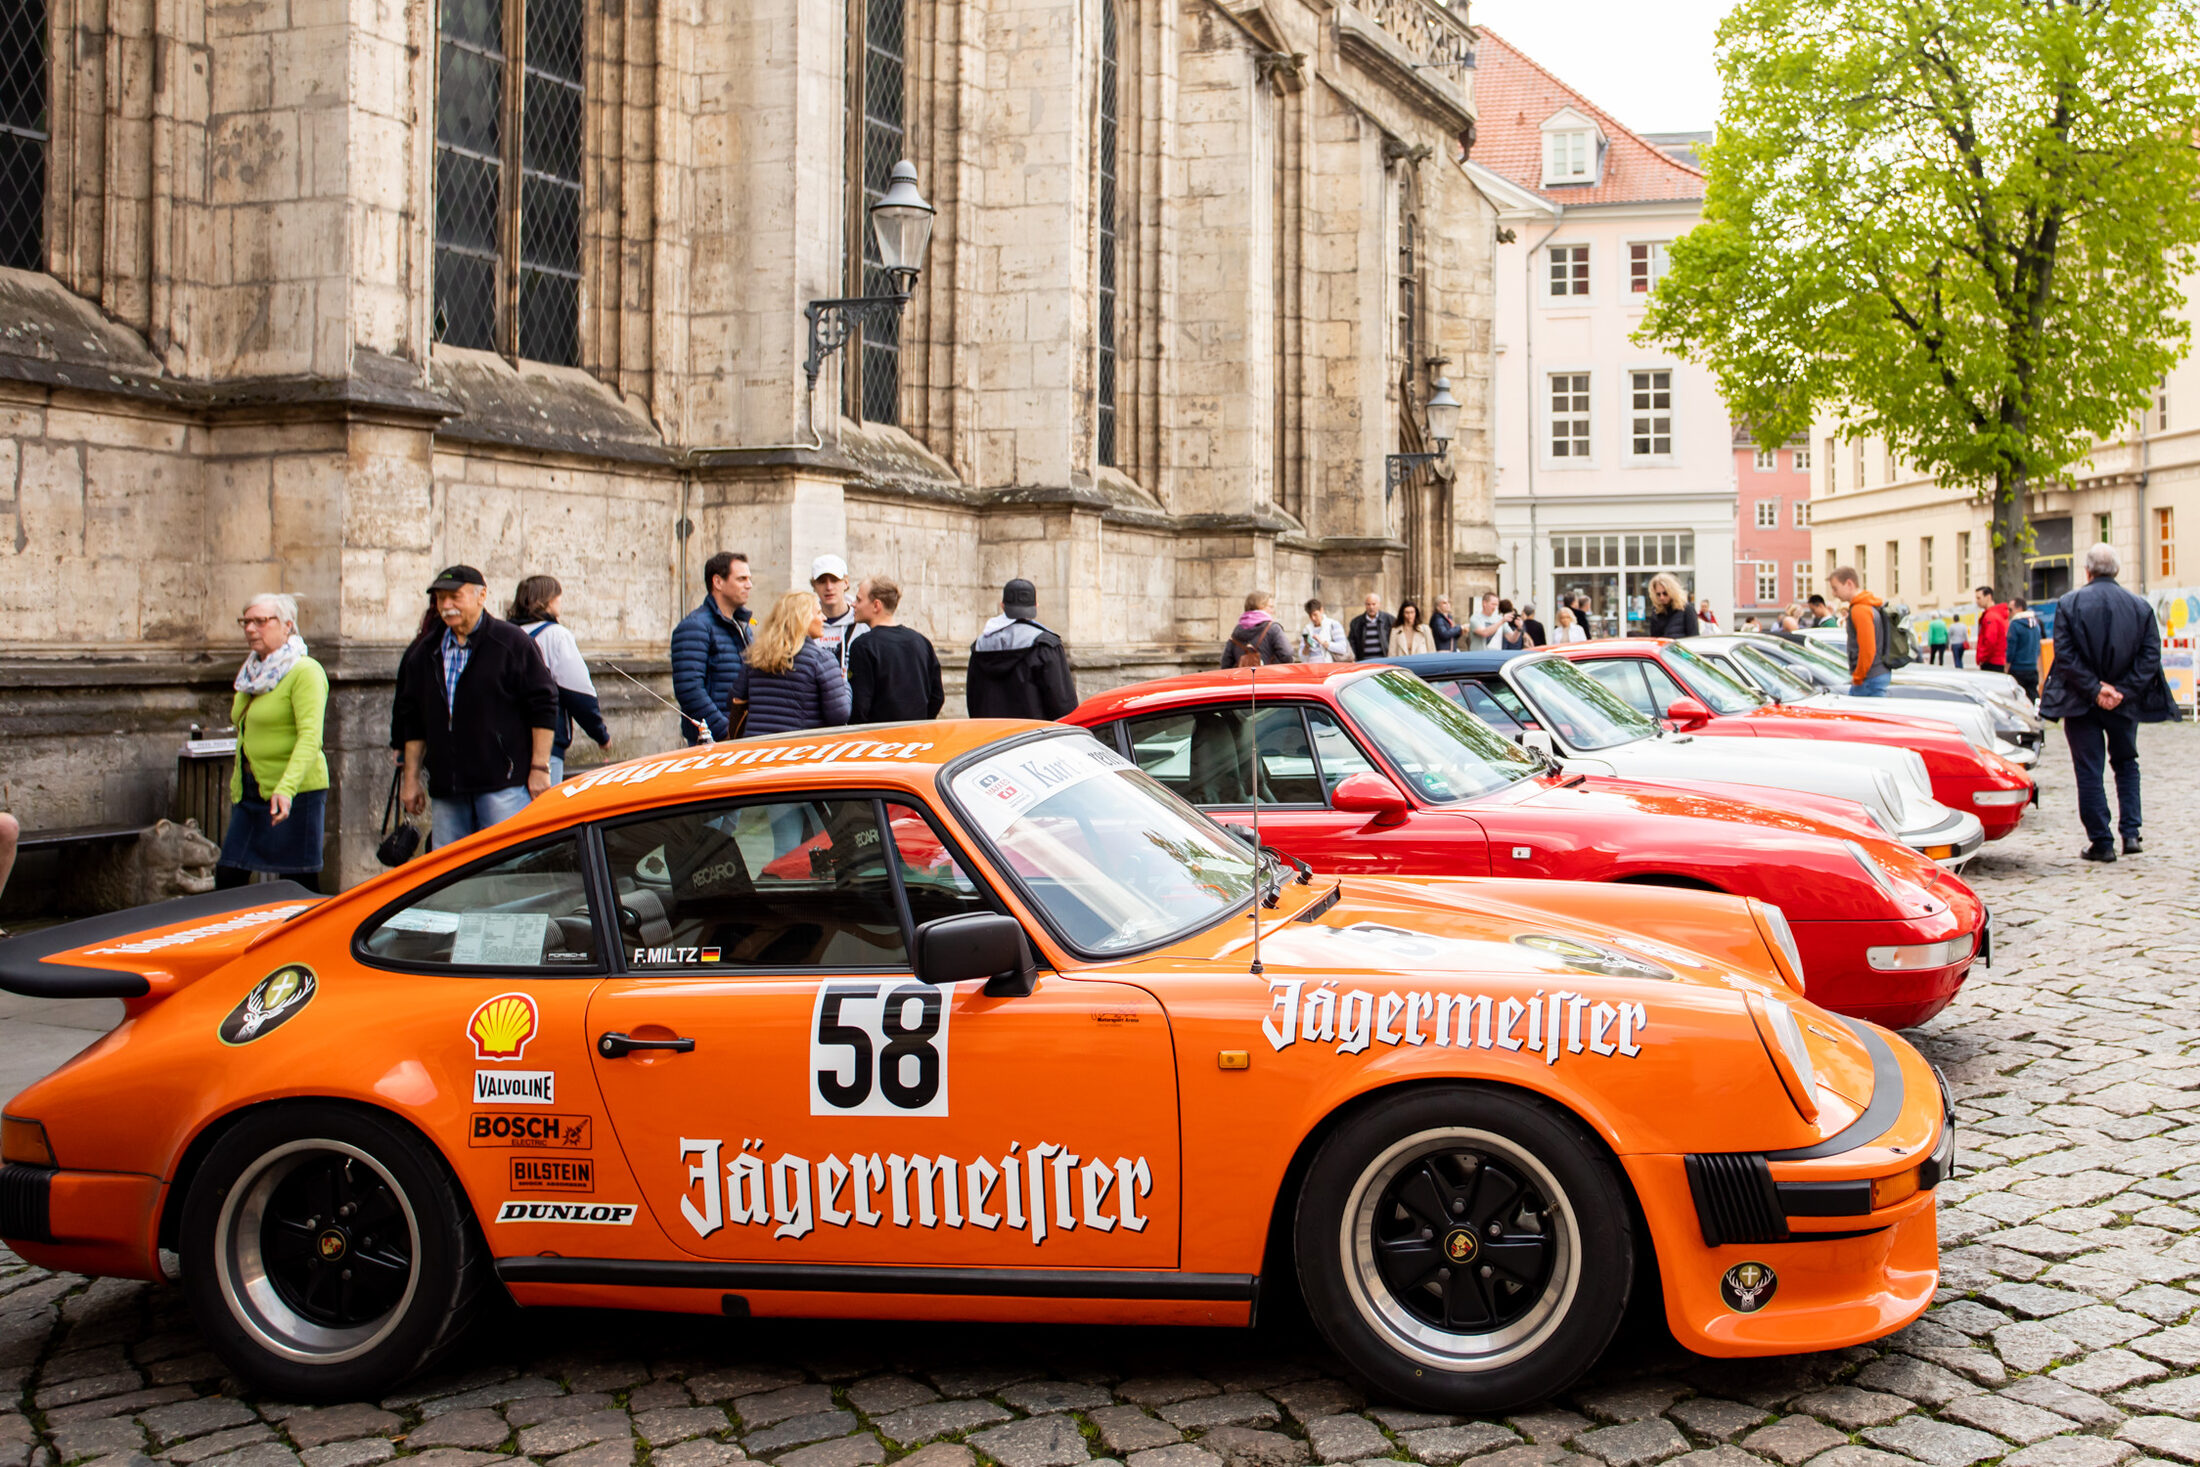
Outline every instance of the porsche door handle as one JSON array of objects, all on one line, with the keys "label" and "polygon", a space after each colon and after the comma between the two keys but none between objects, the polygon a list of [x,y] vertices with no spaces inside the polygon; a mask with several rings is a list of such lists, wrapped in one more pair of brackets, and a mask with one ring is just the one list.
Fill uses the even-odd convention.
[{"label": "porsche door handle", "polygon": [[599,1054],[607,1058],[618,1058],[638,1050],[667,1051],[681,1053],[694,1052],[697,1042],[688,1036],[665,1039],[639,1039],[620,1032],[607,1032],[598,1037],[597,1046]]}]

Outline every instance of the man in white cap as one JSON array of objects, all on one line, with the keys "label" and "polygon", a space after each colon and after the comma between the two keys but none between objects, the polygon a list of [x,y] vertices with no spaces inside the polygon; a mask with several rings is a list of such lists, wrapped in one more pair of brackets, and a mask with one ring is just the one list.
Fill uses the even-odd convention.
[{"label": "man in white cap", "polygon": [[824,618],[824,633],[820,639],[834,656],[846,676],[848,647],[866,628],[855,620],[853,605],[847,596],[848,583],[846,562],[840,555],[824,554],[812,560],[810,586],[819,599]]}]

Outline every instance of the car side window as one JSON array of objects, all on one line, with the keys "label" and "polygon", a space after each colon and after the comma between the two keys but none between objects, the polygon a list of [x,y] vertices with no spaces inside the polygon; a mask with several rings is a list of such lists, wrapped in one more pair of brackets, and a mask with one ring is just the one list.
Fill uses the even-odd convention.
[{"label": "car side window", "polygon": [[1610,660],[1594,661],[1577,664],[1590,676],[1636,710],[1654,718],[1664,717],[1662,708],[1653,703],[1641,669],[1642,665],[1638,659],[1621,658]]},{"label": "car side window", "polygon": [[987,891],[970,876],[950,845],[923,813],[906,804],[888,801],[885,807],[896,860],[914,926],[940,918],[1002,911]]},{"label": "car side window", "polygon": [[1491,692],[1478,683],[1462,681],[1444,685],[1455,690],[1454,695],[1468,711],[1502,733],[1511,734],[1519,729],[1521,723],[1492,696]]},{"label": "car side window", "polygon": [[602,832],[628,969],[637,971],[738,967],[771,969],[901,967],[910,961],[874,802],[866,798],[689,807],[604,826]]},{"label": "car side window", "polygon": [[577,838],[568,836],[469,869],[428,889],[406,904],[380,917],[362,935],[359,948],[365,957],[397,963],[442,966],[456,970],[539,969],[596,972],[599,958],[588,886]]},{"label": "car side window", "polygon": [[1327,794],[1332,793],[1343,780],[1358,773],[1381,773],[1373,761],[1363,752],[1335,716],[1323,709],[1307,709],[1307,721],[1320,760],[1321,776]]},{"label": "car side window", "polygon": [[1653,717],[1664,718],[1674,701],[1695,696],[1686,690],[1659,663],[1644,661],[1640,665],[1649,687],[1649,693],[1654,705],[1650,711]]},{"label": "car side window", "polygon": [[1205,708],[1125,721],[1136,764],[1191,804],[1203,807],[1245,806],[1253,802],[1254,749],[1259,751],[1259,800],[1264,805],[1320,805],[1325,795],[1315,775],[1313,753],[1297,706],[1262,708],[1256,716],[1243,707]]}]

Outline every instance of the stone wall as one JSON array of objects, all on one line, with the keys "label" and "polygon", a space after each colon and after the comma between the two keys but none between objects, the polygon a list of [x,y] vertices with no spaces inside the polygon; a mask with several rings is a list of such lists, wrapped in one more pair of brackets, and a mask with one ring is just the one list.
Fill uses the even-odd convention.
[{"label": "stone wall", "polygon": [[[1273,588],[1289,621],[1309,593],[1348,613],[1363,593],[1463,596],[1489,583],[1488,342],[1494,217],[1456,161],[1472,112],[1464,6],[1421,0],[1423,26],[1393,35],[1347,0],[1121,0],[1119,454],[1106,464],[1095,446],[1099,5],[1071,0],[908,0],[908,153],[940,214],[933,251],[904,319],[899,423],[853,422],[843,356],[806,387],[804,302],[846,293],[844,0],[684,0],[588,10],[580,367],[562,368],[432,345],[438,30],[434,0],[53,0],[55,118],[46,274],[0,273],[0,506],[14,521],[0,565],[0,796],[30,829],[147,819],[168,809],[184,734],[226,722],[239,606],[262,589],[298,595],[303,633],[333,673],[331,860],[343,881],[366,875],[386,786],[388,681],[441,564],[479,565],[499,606],[521,575],[547,571],[566,584],[565,618],[596,666],[620,754],[669,745],[673,719],[610,666],[664,692],[669,629],[701,597],[700,565],[719,548],[747,550],[764,604],[828,551],[903,584],[903,618],[939,642],[959,699],[961,655],[1012,576],[1032,578],[1088,689],[1209,663],[1251,587]],[[1470,410],[1448,466],[1385,498],[1383,455],[1419,447],[1419,408],[1440,369]],[[1399,191],[1421,201],[1420,360],[1406,361],[1395,331]]]}]

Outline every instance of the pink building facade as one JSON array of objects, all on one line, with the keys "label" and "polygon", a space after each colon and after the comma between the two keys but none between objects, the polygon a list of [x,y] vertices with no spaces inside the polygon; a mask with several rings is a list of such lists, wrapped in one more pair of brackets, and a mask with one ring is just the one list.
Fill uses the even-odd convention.
[{"label": "pink building facade", "polygon": [[1734,588],[1735,626],[1746,616],[1759,615],[1768,631],[1787,604],[1804,601],[1819,588],[1813,564],[1810,527],[1811,442],[1801,437],[1777,446],[1760,445],[1747,427],[1736,427],[1732,440],[1736,499]]}]

